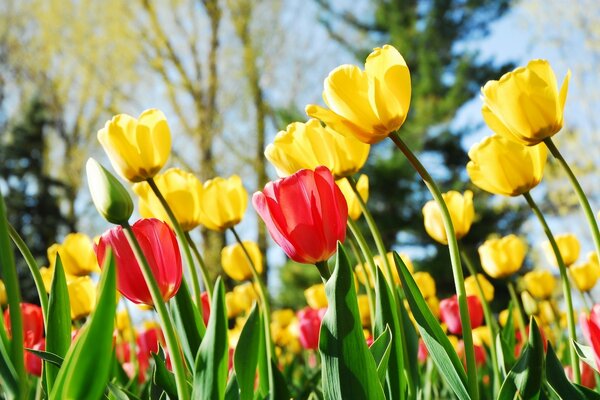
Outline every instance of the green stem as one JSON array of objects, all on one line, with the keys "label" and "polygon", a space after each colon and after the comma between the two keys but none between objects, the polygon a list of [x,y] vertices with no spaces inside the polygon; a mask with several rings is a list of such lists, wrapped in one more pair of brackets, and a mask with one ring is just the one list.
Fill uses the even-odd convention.
[{"label": "green stem", "polygon": [[316,263],[315,264],[322,278],[323,282],[323,283],[327,283],[331,276],[331,273],[328,266],[327,261],[320,261]]},{"label": "green stem", "polygon": [[468,388],[468,392],[473,400],[479,399],[479,395],[477,373],[477,369],[475,361],[473,341],[466,294],[458,244],[449,211],[441,193],[436,183],[431,176],[418,159],[401,139],[397,131],[389,135],[392,140],[399,149],[406,157],[409,162],[419,174],[440,208],[448,241],[450,257],[459,306],[461,323],[463,331],[463,338],[467,368]]},{"label": "green stem", "polygon": [[205,262],[191,236],[188,231],[185,234],[188,243],[190,247],[195,256],[201,271],[203,281],[209,298],[212,298],[213,286],[209,276],[208,269]]},{"label": "green stem", "polygon": [[522,340],[525,341],[527,337],[526,330],[526,326],[523,309],[522,310],[521,303],[517,295],[513,282],[508,279],[506,282],[510,297],[513,303],[516,310],[517,319],[518,325]]},{"label": "green stem", "polygon": [[576,193],[580,204],[583,210],[589,226],[593,239],[597,255],[600,257],[600,231],[598,225],[598,223],[592,210],[589,202],[578,180],[558,149],[550,137],[549,137],[544,140],[544,142],[551,153],[558,161],[567,174],[572,186]]},{"label": "green stem", "polygon": [[273,362],[274,358],[273,345],[271,335],[270,320],[271,316],[270,305],[268,299],[266,290],[253,262],[252,258],[243,243],[240,237],[234,227],[229,228],[240,245],[249,264],[253,277],[253,279],[259,290],[258,294],[262,304],[263,308],[264,317],[263,317],[265,337],[265,345],[267,357],[267,366],[269,386],[269,395],[271,399],[275,399],[275,384],[273,368]]},{"label": "green stem", "polygon": [[375,303],[375,299],[373,289],[371,285],[371,279],[370,279],[365,266],[366,262],[363,262],[357,245],[355,240],[350,239],[349,243],[358,263],[362,269],[365,277],[365,289],[367,293],[367,297],[369,302],[371,335],[373,335],[374,325],[375,327],[375,320],[374,322],[376,308]]},{"label": "green stem", "polygon": [[499,389],[502,382],[499,369],[498,362],[496,343],[495,339],[498,331],[498,327],[494,318],[493,317],[489,302],[485,299],[485,295],[477,273],[476,269],[466,251],[461,250],[461,255],[467,268],[472,276],[474,277],[483,308],[486,324],[490,330],[491,334],[490,348],[494,381],[493,382],[493,392],[495,397]]},{"label": "green stem", "polygon": [[[134,323],[133,325],[133,320],[131,316],[130,308],[127,301],[123,301],[124,307],[126,313],[130,331],[128,337],[125,339],[128,341],[128,345],[130,349],[130,359],[134,368],[134,372],[132,380],[137,379],[139,372],[139,361],[137,356],[135,335],[133,331]],[[124,339],[123,336],[122,334],[122,339]]]},{"label": "green stem", "polygon": [[[187,240],[184,232],[166,200],[160,191],[153,178],[148,178],[147,182],[156,196],[159,200],[164,209],[167,214],[183,248],[187,264],[192,278],[192,282],[194,298],[196,300],[196,304],[201,305],[201,293],[198,275],[195,267]],[[204,283],[210,296],[212,293],[212,288],[209,282],[205,281]],[[209,292],[209,286],[211,290]]]},{"label": "green stem", "polygon": [[123,226],[125,235],[133,251],[151,295],[154,305],[161,321],[173,368],[177,390],[178,398],[182,400],[188,400],[190,399],[186,377],[185,366],[183,361],[177,336],[170,315],[164,302],[156,280],[130,225],[126,222]]},{"label": "green stem", "polygon": [[10,237],[21,253],[25,260],[34,280],[43,314],[44,320],[47,325],[48,301],[48,294],[46,291],[42,277],[37,263],[31,252],[18,233],[11,224],[8,224],[8,229]]},{"label": "green stem", "polygon": [[567,269],[557,244],[553,235],[541,211],[529,193],[528,192],[523,194],[529,205],[538,219],[550,243],[557,261],[561,277],[567,310],[567,314],[569,337],[570,341],[568,345],[575,383],[581,383],[581,377],[578,357],[572,343],[577,340],[575,318],[569,279],[568,280]]},{"label": "green stem", "polygon": [[[347,224],[355,239],[363,255],[370,270],[370,275],[374,282],[376,278],[377,270],[377,266],[375,265],[372,253],[360,229],[356,223],[352,220],[348,218]],[[365,275],[368,281],[368,274]]]}]

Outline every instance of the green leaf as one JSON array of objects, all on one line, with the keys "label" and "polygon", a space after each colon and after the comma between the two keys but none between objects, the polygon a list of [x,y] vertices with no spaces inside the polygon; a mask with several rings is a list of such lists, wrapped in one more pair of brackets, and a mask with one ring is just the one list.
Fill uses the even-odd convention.
[{"label": "green leaf", "polygon": [[392,335],[389,326],[386,326],[386,328],[382,334],[373,342],[369,349],[376,363],[378,375],[381,383],[384,386],[386,377],[387,367],[391,350],[392,339]]},{"label": "green leaf", "polygon": [[405,371],[411,375],[413,384],[420,382],[420,375],[418,357],[419,338],[414,325],[411,320],[408,312],[402,300],[405,296],[400,294],[400,290],[398,291],[399,309],[401,314],[402,330],[406,344],[405,355]]},{"label": "green leaf", "polygon": [[110,382],[108,384],[108,390],[111,396],[116,400],[129,400],[133,398],[126,392],[122,389],[116,385]]},{"label": "green leaf", "polygon": [[326,284],[326,293],[329,305],[321,323],[319,346],[322,362],[322,380],[324,397],[330,399],[368,399],[381,400],[385,399],[383,388],[379,381],[375,361],[369,351],[365,341],[362,329],[352,271],[350,267],[348,258],[342,246],[338,241],[337,252],[337,261],[332,275]]},{"label": "green leaf", "polygon": [[260,346],[260,341],[265,339],[261,329],[261,315],[257,304],[255,304],[244,325],[234,354],[234,366],[240,393],[240,400],[252,399],[254,392],[254,385],[259,354]]},{"label": "green leaf", "polygon": [[239,400],[240,398],[240,389],[238,385],[238,382],[235,371],[231,375],[225,391],[225,395],[224,400]]},{"label": "green leaf", "polygon": [[58,355],[51,352],[33,349],[27,348],[25,350],[39,357],[43,360],[48,362],[48,363],[60,368],[63,362],[64,362],[64,358]]},{"label": "green leaf", "polygon": [[[152,352],[152,356],[154,361],[154,370],[152,378],[154,384],[159,387],[167,393],[169,397],[174,399],[178,397],[176,383],[174,374],[168,370],[162,357]],[[161,351],[161,355],[165,353]]]},{"label": "green leaf", "polygon": [[[71,326],[70,303],[66,279],[63,268],[61,257],[57,254],[49,300],[48,309],[48,316],[46,332],[46,351],[64,359],[71,344]],[[48,392],[51,392],[54,382],[59,371],[58,367],[47,362],[45,365],[45,370]]]},{"label": "green leaf", "polygon": [[194,303],[191,296],[186,282],[183,279],[180,288],[174,298],[175,301],[171,308],[178,333],[184,333],[179,335],[180,340],[184,354],[189,365],[193,365],[204,334],[206,329],[198,308]]},{"label": "green leaf", "polygon": [[551,344],[549,342],[546,357],[546,380],[549,385],[561,399],[570,400],[574,400],[578,399],[585,400],[586,398],[581,391],[578,390],[568,379],[565,374],[563,366],[557,356]]},{"label": "green leaf", "polygon": [[398,255],[394,251],[394,257],[408,302],[424,342],[432,359],[443,377],[459,399],[466,400],[470,398],[466,387],[467,377],[463,366],[447,336],[443,331],[437,320],[433,315],[414,280],[411,274]]},{"label": "green leaf", "polygon": [[374,335],[379,336],[383,334],[386,328],[391,329],[392,341],[386,375],[386,382],[384,389],[386,393],[386,397],[390,399],[403,399],[407,390],[407,384],[404,372],[404,358],[402,340],[403,333],[401,324],[399,320],[399,312],[398,307],[392,292],[384,277],[379,269],[377,269],[376,276],[376,310],[374,331]]},{"label": "green leaf", "polygon": [[499,399],[512,399],[516,394],[524,399],[538,399],[542,388],[544,372],[544,347],[539,329],[533,317],[530,322],[528,343],[516,363],[507,376],[500,390]]},{"label": "green leaf", "polygon": [[50,399],[98,399],[102,397],[107,386],[112,365],[113,332],[116,308],[116,275],[114,257],[110,253],[105,261],[99,285],[99,298],[95,309],[79,336],[69,350],[61,367],[50,395]]},{"label": "green leaf", "polygon": [[515,337],[513,304],[511,301],[509,304],[507,320],[502,330],[497,334],[496,341],[498,351],[497,356],[500,369],[504,377],[506,377],[513,366],[515,362],[515,351],[516,339]]},{"label": "green leaf", "polygon": [[597,392],[593,390],[581,385],[575,384],[575,386],[578,390],[582,392],[585,397],[583,397],[587,400],[600,400],[600,394]]},{"label": "green leaf", "polygon": [[274,360],[271,360],[274,382],[273,395],[269,398],[276,399],[290,399],[291,397],[287,385],[286,381],[283,375],[277,366]]},{"label": "green leaf", "polygon": [[193,386],[192,398],[209,399],[219,399],[223,398],[227,382],[228,362],[228,351],[229,347],[224,288],[222,281],[219,276],[216,282],[211,304],[211,312],[206,331],[198,352],[196,359]]},{"label": "green leaf", "polygon": [[[4,343],[0,343],[0,386],[7,398],[16,398],[18,391],[18,385],[17,374],[13,365],[10,358],[8,349],[4,345]],[[3,320],[2,316],[0,314],[0,320]]]},{"label": "green leaf", "polygon": [[595,360],[595,354],[593,348],[589,346],[579,343],[575,341],[571,341],[579,358],[597,372],[600,373],[597,367]]}]

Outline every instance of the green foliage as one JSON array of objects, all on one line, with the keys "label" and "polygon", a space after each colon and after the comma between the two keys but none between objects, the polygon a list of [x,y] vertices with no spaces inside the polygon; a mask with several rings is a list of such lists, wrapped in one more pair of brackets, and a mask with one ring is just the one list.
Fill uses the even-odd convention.
[{"label": "green foliage", "polygon": [[255,304],[246,321],[242,330],[234,356],[234,366],[241,400],[252,400],[254,391],[254,384],[259,354],[261,340],[264,340],[261,327],[261,315],[257,304]]}]

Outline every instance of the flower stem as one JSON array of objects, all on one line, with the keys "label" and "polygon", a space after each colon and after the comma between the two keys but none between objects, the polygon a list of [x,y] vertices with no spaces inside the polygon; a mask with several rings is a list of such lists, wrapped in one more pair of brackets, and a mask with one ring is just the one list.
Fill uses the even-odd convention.
[{"label": "flower stem", "polygon": [[212,298],[213,286],[212,281],[211,281],[208,273],[208,269],[205,262],[198,249],[189,232],[186,232],[185,235],[187,241],[191,249],[194,254],[199,265],[206,292],[210,298]]},{"label": "flower stem", "polygon": [[355,240],[350,239],[349,241],[350,245],[360,267],[362,268],[365,279],[365,289],[367,293],[367,297],[369,302],[371,335],[373,332],[375,324],[375,313],[376,309],[373,288],[371,284],[371,279],[370,279],[365,266],[366,262],[363,262],[361,255]]},{"label": "flower stem", "polygon": [[406,157],[409,162],[419,174],[440,208],[448,241],[450,257],[460,313],[461,324],[463,328],[463,341],[465,346],[466,366],[468,382],[468,390],[469,394],[473,400],[479,399],[478,384],[471,325],[469,315],[466,292],[460,257],[459,249],[450,214],[440,191],[436,183],[431,176],[418,159],[407,146],[400,137],[398,133],[394,132],[389,136],[399,149]]},{"label": "flower stem", "polygon": [[252,258],[243,243],[240,237],[234,227],[229,228],[240,245],[249,264],[253,277],[255,283],[258,287],[259,292],[258,294],[262,304],[264,316],[263,316],[265,339],[265,345],[267,357],[267,366],[270,398],[274,398],[275,383],[273,369],[273,364],[274,356],[270,325],[271,312],[266,290],[253,262]]},{"label": "flower stem", "polygon": [[544,142],[551,153],[558,161],[567,174],[572,186],[576,193],[580,204],[583,210],[589,226],[593,239],[597,255],[600,257],[600,232],[597,221],[592,210],[589,202],[582,188],[573,172],[560,152],[550,137],[549,137],[544,140]]},{"label": "flower stem", "polygon": [[546,235],[550,243],[557,261],[561,277],[567,310],[567,316],[569,336],[570,341],[568,345],[572,369],[575,383],[581,383],[581,377],[578,358],[572,343],[577,340],[576,331],[575,319],[573,306],[569,279],[567,273],[567,269],[557,244],[553,235],[541,211],[529,193],[528,192],[523,194],[529,205],[541,224]]},{"label": "flower stem", "polygon": [[[183,248],[187,264],[192,278],[192,282],[194,298],[197,304],[201,304],[201,293],[198,275],[196,271],[190,250],[189,245],[184,232],[169,205],[156,184],[153,178],[148,178],[147,182],[158,199],[166,212]],[[208,293],[209,297],[212,295],[212,287],[208,281],[205,281],[204,284]]]},{"label": "flower stem", "polygon": [[525,327],[526,325],[522,307],[515,290],[513,282],[508,279],[506,282],[510,297],[513,303],[516,310],[516,314],[518,319],[518,325],[522,340],[526,340],[527,336]]},{"label": "flower stem", "polygon": [[155,307],[161,321],[174,372],[177,390],[178,398],[184,400],[190,400],[189,393],[185,375],[185,366],[183,361],[177,336],[170,315],[164,302],[157,283],[138,241],[130,225],[127,223],[123,225],[125,235],[133,251],[141,270],[151,295]]},{"label": "flower stem", "polygon": [[490,349],[492,360],[492,366],[494,379],[493,386],[494,398],[496,395],[502,382],[498,365],[497,350],[495,340],[498,329],[497,323],[493,317],[489,302],[485,300],[485,295],[476,270],[468,254],[463,250],[461,250],[461,255],[467,268],[476,281],[477,290],[483,306],[484,316],[486,324],[490,330],[491,334]]},{"label": "flower stem", "polygon": [[331,276],[331,273],[328,266],[327,261],[320,261],[316,263],[315,264],[322,278],[323,282],[323,283],[327,283]]},{"label": "flower stem", "polygon": [[[347,224],[351,231],[365,259],[370,271],[369,271],[371,279],[375,282],[376,275],[377,271],[377,267],[374,262],[373,257],[371,250],[368,245],[357,224],[352,220],[348,218]],[[367,282],[369,278],[369,274],[365,274]]]}]

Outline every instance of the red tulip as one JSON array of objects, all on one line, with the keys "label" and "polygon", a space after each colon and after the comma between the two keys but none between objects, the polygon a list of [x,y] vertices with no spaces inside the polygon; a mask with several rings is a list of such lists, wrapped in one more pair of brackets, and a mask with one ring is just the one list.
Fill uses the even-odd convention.
[{"label": "red tulip", "polygon": [[[441,320],[446,324],[450,333],[457,335],[462,334],[462,327],[460,317],[459,306],[456,295],[449,298],[442,300],[439,305],[440,309]],[[481,326],[483,322],[483,308],[477,296],[467,296],[467,303],[471,325],[472,329]]]},{"label": "red tulip", "polygon": [[311,264],[328,259],[336,250],[337,242],[345,240],[348,210],[345,198],[335,182],[330,170],[325,167],[318,167],[315,171],[304,169],[288,177],[267,184],[262,192],[255,192],[252,199],[254,207],[265,223],[273,239],[292,260],[300,263]]},{"label": "red tulip", "polygon": [[[586,363],[582,361],[580,362],[581,378],[581,384],[586,387],[592,389],[596,387],[595,373],[591,366]],[[572,368],[570,365],[563,368],[569,380],[573,381],[573,373]]]},{"label": "red tulip", "polygon": [[[23,324],[23,336],[25,342],[33,344],[38,342],[44,335],[44,323],[42,310],[38,305],[26,303],[21,303],[20,306]],[[9,336],[11,333],[10,310],[7,308],[4,313],[4,323]]]},{"label": "red tulip", "polygon": [[159,344],[165,349],[165,341],[161,329],[158,327],[153,327],[148,329],[147,329],[139,334],[136,341],[138,347],[137,352],[140,380],[145,376],[146,372],[150,365],[151,354],[153,353],[157,354],[159,351]]},{"label": "red tulip", "polygon": [[[38,356],[34,354],[29,351],[25,350],[24,359],[25,367],[28,373],[33,374],[31,375],[41,376],[42,368],[42,359]],[[26,341],[24,345],[25,349],[31,349],[36,350],[45,351],[45,338],[41,338],[36,342],[30,342]]]},{"label": "red tulip", "polygon": [[589,317],[583,312],[580,317],[580,322],[583,333],[584,336],[593,349],[596,363],[597,367],[600,368],[600,304],[596,304],[592,307]]},{"label": "red tulip", "polygon": [[419,338],[418,347],[418,352],[417,357],[418,355],[418,360],[423,363],[426,362],[429,355],[428,350],[423,340]]},{"label": "red tulip", "polygon": [[205,325],[208,325],[208,321],[210,316],[210,299],[207,292],[203,292],[201,295],[202,310],[202,314],[203,320]]},{"label": "red tulip", "polygon": [[[180,253],[176,238],[170,227],[165,223],[157,219],[151,218],[138,220],[132,227],[135,236],[139,242],[145,257],[158,284],[163,300],[167,301],[176,294],[180,286],[182,278],[182,265]],[[108,247],[112,248],[117,268],[117,287],[120,293],[134,303],[141,304],[153,305],[152,299],[141,270],[121,226],[117,226],[105,232],[101,237],[98,244],[95,248],[99,263],[102,267]]]},{"label": "red tulip", "polygon": [[321,322],[327,308],[319,309],[314,309],[306,306],[305,308],[297,312],[297,316],[299,323],[299,339],[302,346],[306,349],[317,349],[318,347]]},{"label": "red tulip", "polygon": [[[483,347],[478,345],[474,345],[474,350],[475,362],[477,366],[481,366],[485,365],[486,359],[486,353]],[[461,339],[458,343],[457,353],[464,362],[466,367],[465,353],[464,348],[464,343]]]}]

